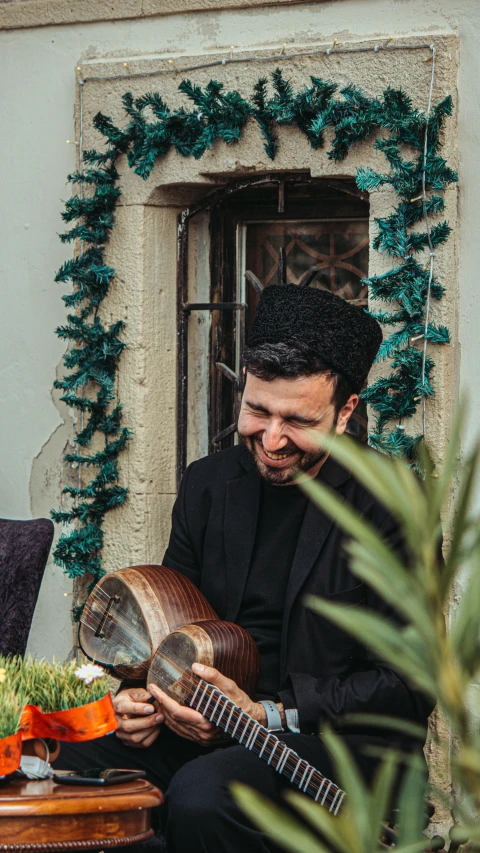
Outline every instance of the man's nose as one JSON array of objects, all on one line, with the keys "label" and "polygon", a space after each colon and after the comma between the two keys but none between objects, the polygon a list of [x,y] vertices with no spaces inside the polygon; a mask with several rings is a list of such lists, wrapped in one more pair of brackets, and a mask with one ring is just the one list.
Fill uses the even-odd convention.
[{"label": "man's nose", "polygon": [[263,434],[262,441],[264,449],[268,452],[277,452],[284,448],[288,441],[287,437],[282,432],[282,424],[273,420],[267,426]]}]

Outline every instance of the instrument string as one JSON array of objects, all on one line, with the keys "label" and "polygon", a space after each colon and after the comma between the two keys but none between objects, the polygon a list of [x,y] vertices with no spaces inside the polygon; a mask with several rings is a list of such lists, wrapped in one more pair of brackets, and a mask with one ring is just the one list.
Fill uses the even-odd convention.
[{"label": "instrument string", "polygon": [[[291,779],[299,770],[299,764],[304,764],[304,772],[309,780],[307,786],[303,788],[304,792],[314,795],[325,782],[331,781],[291,749],[282,767],[282,775],[289,773]],[[227,701],[234,705],[235,711],[232,717],[232,722],[237,722],[243,714],[248,718],[243,731],[246,732],[249,723],[253,724],[250,733],[253,733],[253,726],[257,726],[264,736],[267,745],[260,744],[257,746],[255,738],[252,749],[258,756],[262,750],[267,759],[274,755],[280,743],[284,749],[289,749],[281,740],[267,731],[264,727],[243,711],[226,697]],[[339,792],[344,793],[335,783],[331,782],[322,805],[332,805],[338,797]],[[211,696],[206,695],[197,708],[202,714],[202,704],[204,711],[211,700]],[[209,719],[216,723],[222,712],[221,707]],[[277,764],[281,763],[282,757],[285,753],[279,751]]]},{"label": "instrument string", "polygon": [[[120,607],[115,602],[111,609],[106,615],[105,625],[109,622],[121,629],[125,629],[127,640],[134,638],[148,650],[148,658],[150,659],[153,653],[151,645],[149,641],[134,630],[128,617],[128,612]],[[87,627],[95,631],[101,626],[105,613],[96,613],[90,604],[91,599],[101,607],[105,604],[97,597],[96,592],[101,592],[106,599],[105,605],[112,599],[101,587],[97,585],[92,592],[84,608],[84,612],[87,616],[91,615],[98,620],[96,626],[84,619],[82,613],[81,623]],[[141,668],[148,670],[148,665],[145,665]]]},{"label": "instrument string", "polygon": [[[128,640],[132,637],[139,639],[142,644],[148,648],[148,659],[152,657],[151,645],[133,630],[130,624],[121,619],[113,618],[112,613],[108,613],[108,618],[115,624],[120,627],[120,632],[124,626]],[[191,680],[196,677],[183,668],[183,664],[180,658],[176,658],[173,654],[169,657],[157,650],[155,657],[158,655],[177,666],[180,672],[180,677],[189,676]],[[97,613],[89,608],[89,612],[98,619],[97,625],[85,621],[82,616],[81,622],[87,627],[93,630],[97,630],[104,616]],[[143,663],[135,664],[136,668],[147,672],[151,668],[149,663]],[[192,681],[195,687],[198,681]],[[83,612],[87,611],[88,602]],[[92,592],[91,597],[94,597]]]},{"label": "instrument string", "polygon": [[[128,621],[128,613],[120,608],[116,611],[113,611],[113,607],[106,616],[105,625],[109,621],[115,625],[126,628],[127,634],[129,639],[133,637],[143,645],[148,648],[151,657],[151,646],[147,639],[136,632],[131,625],[131,621]],[[82,614],[81,623],[87,627],[95,631],[99,628],[106,613],[95,612],[90,602],[92,600],[100,606],[104,606],[104,604],[95,594],[95,588],[91,594]],[[92,624],[84,618],[85,614],[87,618],[90,615],[98,620],[96,625]],[[111,601],[111,597],[104,593],[104,594]]]},{"label": "instrument string", "polygon": [[[271,733],[227,697],[216,688],[204,681],[207,688],[206,694],[198,705],[197,710],[203,715],[212,698],[212,693],[217,695],[233,706],[233,712],[230,724],[239,721],[243,715],[247,718],[244,726],[243,733],[247,731],[248,725],[252,724],[251,733],[253,733],[253,727],[258,727],[266,740],[267,758],[273,755],[280,743],[286,749],[285,743]],[[303,763],[307,771],[312,771],[309,783],[303,791],[308,792],[311,787],[315,791],[325,780],[331,782],[327,778],[294,751],[289,749],[289,753],[282,767],[282,772],[291,771],[291,775],[297,770],[299,763]],[[340,789],[333,781],[324,802],[329,804],[333,803]],[[217,724],[224,709],[219,707],[211,717],[206,718]],[[194,694],[193,687],[197,688],[202,679],[194,677],[195,679],[186,700],[190,702]],[[258,754],[261,750],[261,745],[256,746],[255,740],[251,749]],[[192,681],[190,673],[185,670],[184,675],[188,680]],[[281,762],[282,753],[278,752],[278,757]],[[163,658],[167,656],[160,654]],[[223,729],[229,733],[228,729]]]}]

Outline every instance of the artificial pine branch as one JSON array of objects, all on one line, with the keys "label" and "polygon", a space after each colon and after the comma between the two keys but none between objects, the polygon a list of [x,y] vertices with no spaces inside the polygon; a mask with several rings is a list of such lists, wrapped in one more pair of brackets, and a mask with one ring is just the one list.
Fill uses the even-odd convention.
[{"label": "artificial pine branch", "polygon": [[[80,239],[85,250],[61,266],[55,280],[72,283],[72,290],[62,298],[71,312],[56,334],[74,345],[64,357],[67,374],[55,383],[66,405],[84,414],[85,423],[76,436],[74,452],[64,455],[66,464],[83,465],[82,484],[66,486],[65,493],[74,502],[71,508],[51,513],[55,521],[78,525],[61,536],[55,551],[55,559],[71,577],[90,576],[92,585],[102,575],[103,520],[107,512],[125,502],[127,490],[119,485],[119,458],[132,434],[122,423],[122,409],[115,392],[116,377],[123,348],[123,322],[104,327],[97,314],[113,283],[115,272],[105,261],[104,250],[115,222],[115,211],[120,195],[116,163],[119,155],[126,154],[128,166],[146,181],[156,162],[173,149],[179,156],[199,158],[219,140],[231,145],[240,140],[249,119],[257,121],[268,157],[273,161],[279,146],[278,126],[297,126],[315,150],[323,146],[327,129],[334,138],[327,158],[341,162],[353,147],[380,133],[372,144],[386,159],[385,173],[362,167],[355,174],[358,188],[369,193],[389,184],[399,200],[391,215],[378,219],[373,248],[397,260],[388,272],[364,279],[371,298],[387,302],[392,308],[375,314],[385,326],[399,326],[383,343],[378,357],[391,358],[390,373],[374,382],[362,395],[375,411],[376,425],[369,442],[380,451],[413,459],[419,436],[409,436],[404,429],[387,430],[388,420],[410,418],[423,398],[434,394],[430,378],[434,361],[427,357],[422,383],[423,350],[412,345],[411,339],[423,334],[427,293],[439,300],[445,289],[414,256],[428,248],[428,234],[414,227],[424,219],[422,194],[426,116],[401,89],[386,88],[381,99],[371,98],[352,84],[337,92],[336,84],[313,77],[298,93],[278,68],[271,75],[273,95],[269,97],[266,77],[257,81],[250,100],[214,81],[203,88],[185,79],[178,87],[192,105],[171,110],[159,93],[151,92],[136,98],[129,92],[122,97],[127,123],[123,130],[100,112],[92,122],[106,142],[104,151],[92,149],[83,152],[84,169],[68,176],[73,187],[84,187],[66,202],[62,220],[74,225],[59,237],[65,244]],[[450,96],[434,106],[429,118],[425,179],[427,214],[433,219],[445,209],[441,192],[458,178],[440,155],[442,128],[453,107]],[[451,232],[447,222],[431,222],[430,236],[433,248],[445,242]],[[449,343],[448,329],[429,322],[426,338],[433,343]],[[102,450],[88,454],[90,443],[101,434],[106,444]]]}]

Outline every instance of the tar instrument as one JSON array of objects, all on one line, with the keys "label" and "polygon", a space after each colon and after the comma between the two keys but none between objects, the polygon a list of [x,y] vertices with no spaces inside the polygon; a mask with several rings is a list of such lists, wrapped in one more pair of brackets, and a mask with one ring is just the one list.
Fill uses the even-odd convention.
[{"label": "tar instrument", "polygon": [[133,681],[152,683],[179,702],[196,710],[235,740],[264,760],[299,789],[329,809],[332,814],[338,814],[344,802],[345,793],[223,694],[191,671],[194,662],[213,667],[232,680],[250,696],[254,693],[259,671],[259,655],[252,637],[238,625],[220,620],[200,591],[181,573],[163,566],[148,565],[126,568],[106,575],[97,583],[85,605],[79,630],[80,646],[87,657],[110,670],[116,677]]}]

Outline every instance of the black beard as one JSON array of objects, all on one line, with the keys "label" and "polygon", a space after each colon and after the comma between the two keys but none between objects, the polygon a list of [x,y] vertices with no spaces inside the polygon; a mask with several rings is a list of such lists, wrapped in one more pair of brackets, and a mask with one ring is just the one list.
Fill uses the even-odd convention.
[{"label": "black beard", "polygon": [[267,482],[272,485],[286,485],[291,483],[301,474],[306,474],[315,466],[326,458],[327,454],[323,449],[313,452],[301,452],[297,447],[297,452],[300,454],[298,460],[290,468],[284,469],[278,469],[274,467],[270,467],[261,461],[258,456],[256,444],[258,440],[255,435],[243,435],[239,433],[241,439],[253,457],[257,470],[261,477]]}]

